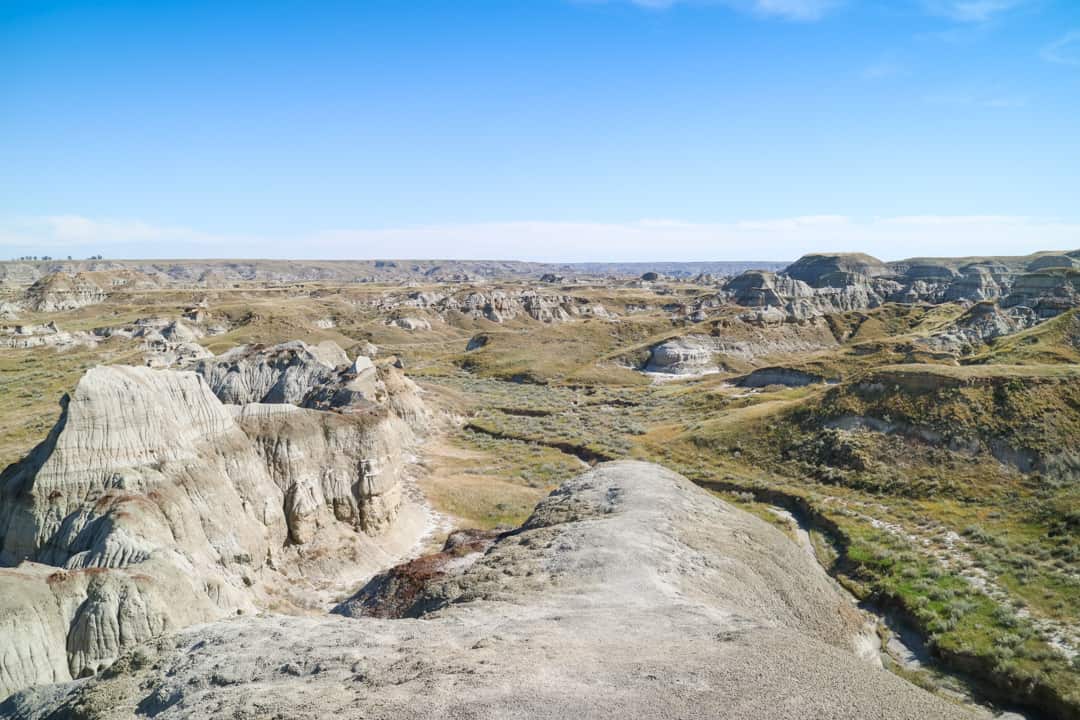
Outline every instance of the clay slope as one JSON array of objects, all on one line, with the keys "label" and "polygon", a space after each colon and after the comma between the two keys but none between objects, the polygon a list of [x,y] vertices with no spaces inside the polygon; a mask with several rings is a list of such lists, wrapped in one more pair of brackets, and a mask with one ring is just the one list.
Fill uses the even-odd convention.
[{"label": "clay slope", "polygon": [[410,537],[380,538],[396,523],[402,502],[402,461],[412,429],[385,404],[368,401],[360,413],[333,413],[281,404],[224,405],[197,373],[114,366],[90,369],[80,381],[48,439],[0,476],[0,696],[33,684],[67,680],[101,671],[132,645],[191,624],[263,608],[296,605],[286,588],[315,592],[313,577],[330,581],[344,566],[352,576],[362,567],[373,573],[412,543],[422,521],[413,518]]},{"label": "clay slope", "polygon": [[367,718],[862,718],[962,718],[967,714],[857,657],[851,647],[862,620],[809,557],[775,528],[720,501],[674,473],[648,463],[620,462],[603,465],[570,481],[544,501],[520,530],[499,537],[485,552],[460,555],[432,575],[409,610],[415,619],[247,617],[196,627],[139,647],[101,677],[24,692],[0,706],[0,714],[13,718],[108,717],[207,718],[212,717]]}]

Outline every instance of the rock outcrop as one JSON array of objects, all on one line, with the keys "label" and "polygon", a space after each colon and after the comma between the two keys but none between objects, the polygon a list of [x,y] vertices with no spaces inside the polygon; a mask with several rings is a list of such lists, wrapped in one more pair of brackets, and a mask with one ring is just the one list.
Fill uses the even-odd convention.
[{"label": "rock outcrop", "polygon": [[981,260],[958,266],[959,261],[918,259],[887,264],[865,255],[806,255],[780,273],[749,271],[733,278],[724,285],[721,295],[735,304],[756,309],[760,321],[801,320],[823,314],[875,308],[887,302],[913,303],[978,302],[1006,297],[1003,303],[1006,307],[1021,305],[1034,308],[1039,317],[1051,317],[1077,304],[1077,283],[1069,278],[1076,274],[1074,261],[1067,255],[1041,255],[1028,265],[1029,273],[1021,275],[1019,269],[991,260]]},{"label": "rock outcrop", "polygon": [[414,429],[427,427],[430,415],[419,397],[419,389],[400,369],[392,357],[378,367],[367,356],[359,356],[351,363],[339,346],[330,341],[311,346],[299,340],[272,346],[241,346],[214,358],[199,361],[190,367],[203,377],[211,389],[222,401],[229,404],[268,403],[286,403],[300,407],[349,413],[366,413],[378,406],[385,406]]},{"label": "rock outcrop", "polygon": [[883,304],[888,294],[896,291],[898,286],[890,281],[872,280],[868,277],[847,272],[841,276],[835,274],[820,280],[818,286],[813,286],[796,277],[757,271],[750,271],[734,278],[725,284],[724,289],[734,303],[746,307],[782,310],[779,319],[803,320],[829,313],[871,308]]},{"label": "rock outcrop", "polygon": [[[273,393],[274,382],[244,384],[250,392],[280,404],[247,404],[248,395],[236,395],[237,405],[224,405],[201,374],[110,365],[89,370],[64,404],[63,415],[47,439],[25,459],[0,474],[0,632],[0,695],[34,684],[65,680],[99,672],[131,645],[193,623],[257,610],[275,601],[278,589],[320,573],[330,578],[346,564],[351,574],[364,566],[364,553],[380,554],[369,573],[387,560],[379,542],[403,506],[403,461],[415,424],[427,418],[412,385],[394,369],[359,368],[385,388],[381,397],[364,398],[364,408],[334,413],[286,403],[318,392],[318,374],[300,373],[298,377],[310,383],[300,395],[291,394],[304,383],[281,382],[290,392]],[[251,362],[257,379],[272,371],[272,363]],[[328,383],[358,379],[345,367],[340,375],[328,374]]]},{"label": "rock outcrop", "polygon": [[486,320],[497,323],[507,322],[519,317],[527,317],[533,320],[546,323],[562,322],[580,317],[596,317],[605,318],[609,316],[607,309],[587,298],[539,291],[531,289],[508,291],[494,289],[484,291],[473,290],[450,293],[415,291],[404,296],[394,295],[384,296],[377,305],[383,311],[395,311],[404,308],[417,308],[427,310],[445,318],[450,314],[456,313],[475,320]]},{"label": "rock outcrop", "polygon": [[943,301],[960,301],[967,300],[978,302],[999,298],[1009,277],[1007,269],[997,268],[990,264],[972,264],[960,268],[959,277],[954,278],[943,291]]},{"label": "rock outcrop", "polygon": [[818,316],[802,322],[789,321],[782,317],[774,323],[763,324],[737,319],[718,322],[709,335],[695,333],[671,339],[653,346],[643,369],[648,372],[679,374],[695,374],[731,369],[731,365],[753,365],[770,356],[817,351],[836,344],[836,340],[824,319]]},{"label": "rock outcrop", "polygon": [[792,368],[778,366],[759,368],[734,382],[741,387],[760,388],[772,385],[782,385],[792,387],[798,387],[825,382],[825,378],[818,374]]},{"label": "rock outcrop", "polygon": [[459,717],[598,718],[808,718],[955,719],[971,717],[965,710],[933,696],[857,656],[854,648],[865,621],[811,557],[774,527],[719,500],[668,470],[640,462],[604,464],[566,483],[540,504],[520,530],[500,535],[484,553],[464,553],[456,569],[445,562],[436,573],[417,572],[404,586],[412,603],[394,604],[398,594],[367,589],[377,608],[387,596],[388,616],[420,619],[259,616],[202,625],[137,647],[107,673],[87,681],[27,690],[0,705],[0,715],[27,720],[49,717],[144,714],[167,719],[256,716],[403,718]]},{"label": "rock outcrop", "polygon": [[74,309],[103,302],[107,299],[106,291],[85,274],[51,273],[34,282],[26,291],[25,304],[33,310],[39,312],[53,312]]},{"label": "rock outcrop", "polygon": [[885,276],[891,274],[889,268],[877,258],[862,253],[839,253],[837,254],[811,254],[805,255],[785,269],[784,273],[794,279],[805,283],[815,288],[830,287],[841,287],[851,284],[852,278]]},{"label": "rock outcrop", "polygon": [[197,342],[207,335],[219,334],[226,329],[219,326],[205,328],[199,324],[189,325],[178,319],[158,317],[138,318],[132,323],[122,325],[97,327],[93,331],[93,336],[101,338],[119,337],[140,340],[144,353],[144,360],[147,365],[153,367],[166,367],[181,366],[197,360],[213,357],[213,353]]},{"label": "rock outcrop", "polygon": [[1000,303],[1006,308],[1023,307],[1031,309],[1039,318],[1054,317],[1074,307],[1080,307],[1080,271],[1054,268],[1025,274],[1016,279],[1011,291]]},{"label": "rock outcrop", "polygon": [[61,330],[54,321],[42,324],[10,325],[0,326],[0,347],[15,349],[25,349],[39,347],[45,347],[66,348],[80,345],[92,347],[97,344],[96,338],[91,334],[79,331],[74,333]]},{"label": "rock outcrop", "polygon": [[962,316],[948,326],[932,334],[920,343],[934,351],[950,352],[959,355],[968,354],[997,338],[1014,333],[1032,326],[1038,322],[1038,317],[1029,308],[1017,307],[1005,310],[992,301],[984,301],[971,306]]}]

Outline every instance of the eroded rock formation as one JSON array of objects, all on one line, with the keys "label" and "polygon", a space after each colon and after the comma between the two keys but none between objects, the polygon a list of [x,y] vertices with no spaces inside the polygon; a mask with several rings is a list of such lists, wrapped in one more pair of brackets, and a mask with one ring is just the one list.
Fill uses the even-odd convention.
[{"label": "eroded rock formation", "polygon": [[71,274],[63,273],[52,273],[37,280],[26,292],[24,304],[36,312],[52,312],[74,309],[103,302],[107,297],[106,291],[87,275],[80,273]]},{"label": "eroded rock formation", "polygon": [[1027,266],[1028,272],[991,260],[982,260],[965,264],[949,260],[912,260],[886,264],[866,255],[856,254],[806,255],[780,273],[749,271],[731,279],[723,287],[723,296],[736,304],[757,309],[765,320],[770,313],[789,319],[803,320],[817,315],[874,308],[888,302],[916,303],[979,302],[1001,298],[1004,307],[1026,306],[1033,309],[1042,318],[1054,316],[1080,303],[1075,262],[1067,255],[1041,255]]},{"label": "eroded rock formation", "polygon": [[[0,696],[32,684],[60,681],[98,672],[131,645],[196,622],[253,611],[270,603],[284,576],[293,571],[332,574],[335,565],[352,564],[392,524],[402,504],[403,458],[414,431],[427,417],[413,385],[395,369],[359,364],[372,392],[349,397],[363,403],[332,412],[288,405],[320,391],[318,383],[357,382],[348,363],[337,373],[275,371],[269,358],[291,353],[306,358],[310,348],[290,345],[248,358],[246,383],[230,385],[239,404],[223,404],[201,374],[117,365],[88,370],[64,405],[63,415],[47,439],[26,458],[0,474],[0,596]],[[319,552],[295,552],[317,539]],[[312,356],[336,357],[326,346]],[[251,397],[279,404],[246,403]],[[337,385],[325,391],[337,397]]]},{"label": "eroded rock formation", "polygon": [[[445,318],[447,314],[458,313],[472,319],[502,323],[522,316],[544,323],[562,322],[579,317],[608,317],[609,313],[603,306],[587,298],[539,291],[530,289],[513,291],[493,290],[480,291],[474,289],[465,291],[446,293],[429,291],[414,291],[404,296],[394,295],[384,296],[379,303],[380,310],[393,311],[409,308],[425,309]],[[430,329],[403,326],[407,329]],[[401,318],[400,320],[418,320],[415,318]]]},{"label": "eroded rock formation", "polygon": [[139,646],[106,674],[85,682],[36,688],[15,696],[0,707],[9,717],[29,720],[75,713],[145,714],[168,719],[248,716],[406,718],[456,717],[603,718],[814,718],[949,719],[971,717],[965,710],[909,684],[856,654],[865,621],[811,557],[774,527],[719,500],[668,470],[642,462],[604,464],[566,483],[542,503],[521,529],[499,536],[490,546],[406,575],[399,569],[377,580],[404,592],[366,589],[367,609],[386,608],[382,616],[419,619],[266,616],[238,618],[193,628]]}]

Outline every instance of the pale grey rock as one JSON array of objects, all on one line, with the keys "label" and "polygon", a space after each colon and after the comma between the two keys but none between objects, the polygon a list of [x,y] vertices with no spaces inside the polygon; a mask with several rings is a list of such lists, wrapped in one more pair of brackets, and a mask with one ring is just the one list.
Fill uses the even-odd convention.
[{"label": "pale grey rock", "polygon": [[257,610],[279,600],[293,587],[306,587],[319,578],[374,570],[387,560],[385,548],[413,543],[423,526],[410,520],[409,537],[389,537],[405,501],[401,485],[407,446],[414,440],[413,429],[394,409],[421,423],[428,417],[412,383],[388,368],[380,402],[369,402],[362,412],[333,413],[282,404],[225,406],[198,373],[110,365],[89,370],[66,401],[61,418],[47,439],[24,460],[7,468],[0,476],[0,697],[31,684],[48,683],[98,672],[134,644],[190,624]]},{"label": "pale grey rock", "polygon": [[974,264],[960,268],[960,274],[945,290],[943,298],[946,301],[969,300],[976,302],[994,299],[1001,296],[1003,289],[1002,280],[995,276],[994,269],[990,266]]},{"label": "pale grey rock", "polygon": [[763,321],[759,315],[753,318],[732,320],[720,325],[709,335],[694,333],[668,340],[651,348],[644,370],[650,372],[677,374],[697,374],[717,371],[726,367],[725,360],[737,360],[744,363],[757,363],[763,359],[776,355],[815,351],[834,346],[837,342],[824,319],[817,317],[801,322],[791,322],[787,316],[775,316]]},{"label": "pale grey rock", "polygon": [[62,331],[55,323],[51,321],[43,324],[9,325],[0,326],[0,347],[15,349],[26,349],[40,347],[54,347],[58,349],[63,349],[78,346],[95,347],[98,341],[94,335],[82,331],[72,332]]},{"label": "pale grey rock", "polygon": [[783,311],[788,319],[804,320],[824,314],[877,307],[883,303],[887,294],[895,291],[898,286],[891,281],[853,274],[844,274],[842,283],[835,274],[815,287],[798,278],[761,271],[749,271],[732,279],[725,284],[724,290],[735,304],[767,309],[774,308]]},{"label": "pale grey rock", "polygon": [[783,271],[785,275],[814,287],[848,285],[852,276],[861,276],[867,278],[889,275],[891,270],[877,258],[859,253],[839,253],[837,254],[809,254],[802,257]]},{"label": "pale grey rock", "polygon": [[[448,313],[459,313],[472,319],[503,323],[523,316],[544,323],[564,322],[577,318],[609,318],[611,313],[601,305],[587,298],[549,292],[545,287],[543,290],[528,289],[507,291],[496,289],[482,291],[474,289],[448,294],[416,291],[405,296],[387,295],[380,299],[377,306],[381,311],[390,312],[403,308],[422,308],[445,319]],[[406,318],[386,321],[390,324],[399,324],[403,320],[415,320],[426,322],[421,318]]]},{"label": "pale grey rock", "polygon": [[27,720],[68,715],[129,717],[138,712],[162,719],[222,717],[357,718],[758,718],[762,720],[871,717],[883,720],[958,720],[972,715],[855,656],[854,641],[865,621],[811,557],[776,528],[719,500],[672,472],[646,463],[621,462],[602,465],[570,481],[544,501],[520,530],[500,536],[483,554],[426,579],[404,619],[263,616],[240,618],[191,628],[142,645],[125,656],[107,675],[18,694],[0,707],[8,717]]},{"label": "pale grey rock", "polygon": [[340,384],[339,366],[346,366],[350,363],[340,347],[313,347],[299,340],[269,347],[257,346],[240,346],[211,359],[198,362],[191,368],[204,378],[214,393],[224,402],[230,404],[265,403],[284,403],[311,407],[330,403]]},{"label": "pale grey rock", "polygon": [[1040,256],[1027,265],[1026,269],[1030,272],[1053,268],[1077,268],[1077,263],[1073,258],[1065,254],[1049,254]]},{"label": "pale grey rock", "polygon": [[1041,319],[1054,317],[1074,307],[1080,307],[1080,271],[1056,268],[1027,273],[1017,278],[1008,295],[1000,302],[1003,308],[1025,307],[1030,309]]},{"label": "pale grey rock", "polygon": [[1022,307],[1016,307],[1006,310],[991,301],[976,303],[953,323],[927,337],[920,344],[934,351],[958,354],[967,354],[992,341],[997,338],[1017,332],[1037,324],[1040,320],[1032,310]]},{"label": "pale grey rock", "polygon": [[387,321],[387,325],[391,325],[411,332],[420,331],[431,331],[431,325],[429,321],[423,318],[409,317],[402,317]]},{"label": "pale grey rock", "polygon": [[88,276],[82,273],[69,274],[57,272],[47,275],[36,281],[26,290],[24,303],[31,309],[38,312],[53,312],[75,309],[104,302],[108,296],[107,292],[99,286]]},{"label": "pale grey rock", "polygon": [[717,342],[712,337],[692,335],[667,341],[652,348],[645,370],[649,372],[658,372],[676,374],[690,374],[719,371],[716,356],[719,351]]}]

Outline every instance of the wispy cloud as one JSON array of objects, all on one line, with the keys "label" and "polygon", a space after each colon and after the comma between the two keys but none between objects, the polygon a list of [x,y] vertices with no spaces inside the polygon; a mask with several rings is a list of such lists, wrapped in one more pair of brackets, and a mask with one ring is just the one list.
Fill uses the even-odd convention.
[{"label": "wispy cloud", "polygon": [[1045,60],[1056,64],[1080,66],[1080,30],[1073,30],[1045,46],[1041,51],[1040,55]]},{"label": "wispy cloud", "polygon": [[881,80],[899,76],[904,74],[905,70],[901,64],[893,59],[889,58],[883,58],[866,66],[861,70],[860,75],[864,80]]},{"label": "wispy cloud", "polygon": [[626,0],[632,4],[649,9],[665,9],[678,5],[723,5],[739,11],[767,18],[777,18],[791,21],[810,22],[819,20],[831,10],[841,4],[842,0]]},{"label": "wispy cloud", "polygon": [[998,94],[976,94],[960,92],[947,92],[924,95],[922,99],[925,104],[961,108],[980,108],[1002,110],[1023,108],[1028,106],[1029,102],[1027,97],[1022,95]]},{"label": "wispy cloud", "polygon": [[11,256],[23,254],[84,257],[100,252],[111,258],[230,257],[234,258],[363,259],[386,257],[535,260],[539,261],[786,260],[814,251],[863,251],[887,260],[926,255],[996,255],[1023,254],[1042,249],[1071,249],[1080,247],[1080,223],[1016,216],[951,216],[929,215],[869,218],[821,215],[708,223],[656,219],[621,223],[552,221],[448,224],[376,229],[334,229],[287,237],[211,234],[137,221],[102,221],[76,216],[0,221],[0,243]]},{"label": "wispy cloud", "polygon": [[924,0],[924,5],[930,13],[946,17],[955,21],[965,23],[984,23],[992,20],[1010,11],[1015,10],[1029,3],[1031,0]]},{"label": "wispy cloud", "polygon": [[42,255],[83,257],[90,254],[106,253],[112,256],[153,251],[158,258],[162,249],[175,248],[177,253],[189,256],[193,253],[213,253],[224,247],[241,247],[250,240],[242,237],[208,233],[183,227],[157,224],[131,219],[91,218],[73,214],[64,215],[0,218],[0,246],[13,256],[30,255]]}]

